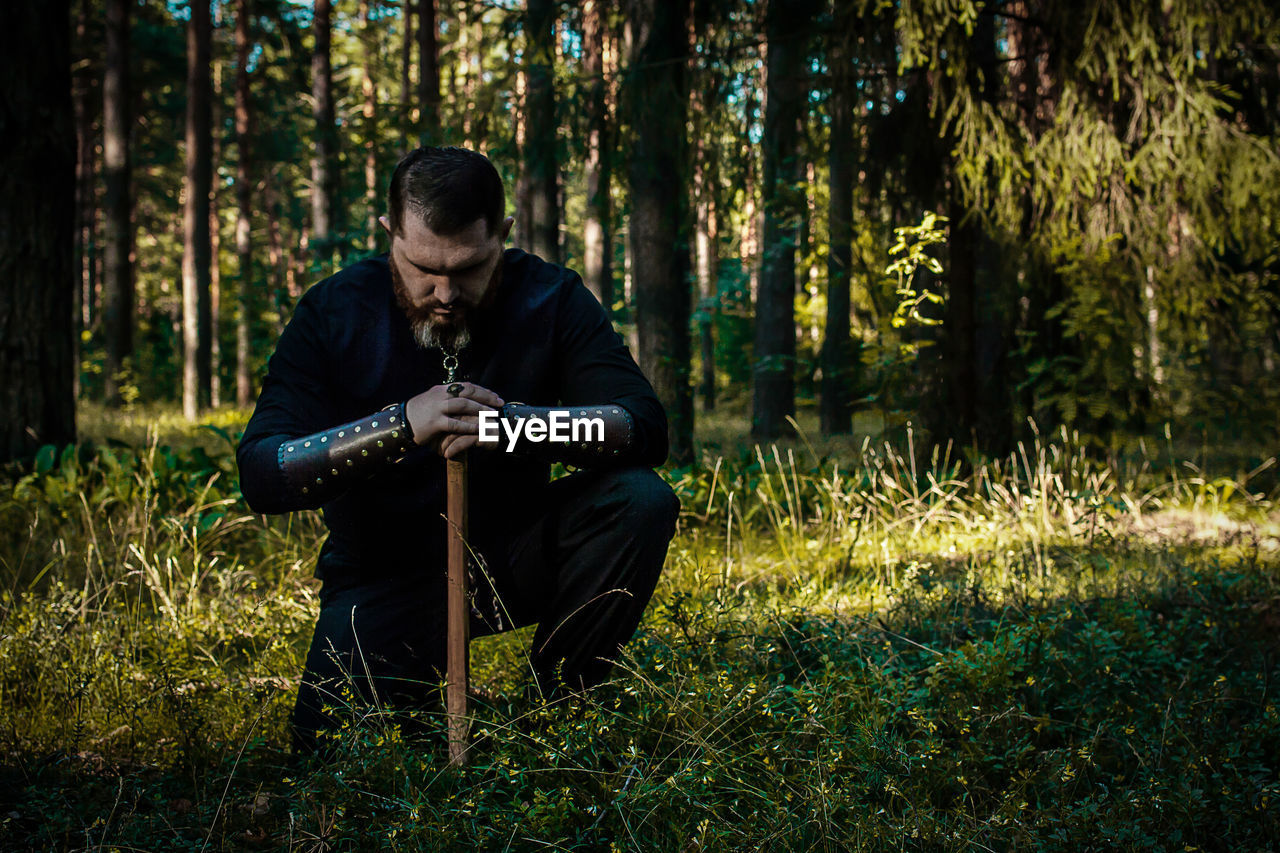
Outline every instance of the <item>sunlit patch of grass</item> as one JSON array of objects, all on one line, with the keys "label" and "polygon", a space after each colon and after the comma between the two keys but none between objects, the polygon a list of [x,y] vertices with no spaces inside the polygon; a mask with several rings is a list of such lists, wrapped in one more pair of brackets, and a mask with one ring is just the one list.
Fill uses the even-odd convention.
[{"label": "sunlit patch of grass", "polygon": [[96,443],[116,443],[128,446],[145,446],[153,435],[161,446],[186,448],[197,446],[211,453],[222,453],[232,447],[248,421],[251,411],[228,406],[204,412],[195,423],[186,420],[180,409],[170,404],[136,404],[118,409],[109,409],[97,403],[82,401],[77,408],[77,427],[82,441]]},{"label": "sunlit patch of grass", "polygon": [[1278,838],[1280,723],[1273,683],[1280,674],[1280,523],[1272,462],[1226,472],[1152,456],[1102,459],[1069,433],[1030,442],[1007,459],[983,461],[918,446],[914,431],[890,443],[863,436],[837,446],[800,437],[671,473],[685,510],[653,605],[610,685],[550,708],[526,697],[528,630],[475,642],[473,684],[489,696],[475,705],[473,758],[461,771],[445,767],[441,720],[426,742],[408,740],[376,710],[356,709],[331,765],[291,766],[284,724],[317,605],[310,573],[324,531],[315,512],[263,519],[239,502],[228,445],[175,422],[131,446],[52,454],[0,494],[0,814],[0,845],[38,847],[401,849],[978,849],[1184,846],[1266,848]]}]

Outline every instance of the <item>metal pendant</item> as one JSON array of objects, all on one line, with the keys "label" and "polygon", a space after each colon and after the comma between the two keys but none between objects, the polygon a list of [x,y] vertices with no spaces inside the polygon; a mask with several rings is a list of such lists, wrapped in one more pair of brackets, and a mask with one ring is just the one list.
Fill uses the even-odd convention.
[{"label": "metal pendant", "polygon": [[450,383],[454,382],[456,378],[456,374],[459,364],[458,356],[456,351],[442,349],[443,366],[446,373],[445,382]]}]

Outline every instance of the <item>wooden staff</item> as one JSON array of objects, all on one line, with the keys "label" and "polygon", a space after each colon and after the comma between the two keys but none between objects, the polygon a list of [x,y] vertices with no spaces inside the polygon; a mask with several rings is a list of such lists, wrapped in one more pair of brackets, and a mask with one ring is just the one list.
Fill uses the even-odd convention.
[{"label": "wooden staff", "polygon": [[467,469],[465,452],[460,458],[447,460],[448,581],[447,606],[447,661],[446,706],[450,766],[460,766],[464,763],[467,749],[467,675],[469,636],[469,606],[467,600],[466,538],[467,534]]}]

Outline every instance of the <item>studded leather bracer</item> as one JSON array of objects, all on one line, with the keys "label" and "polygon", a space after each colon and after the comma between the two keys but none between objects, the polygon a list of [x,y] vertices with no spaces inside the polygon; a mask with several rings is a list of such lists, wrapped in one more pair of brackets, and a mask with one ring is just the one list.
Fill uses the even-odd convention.
[{"label": "studded leather bracer", "polygon": [[278,463],[290,491],[296,499],[309,504],[323,503],[339,495],[357,482],[367,478],[400,458],[413,447],[412,431],[405,416],[405,403],[398,403],[367,417],[314,434],[287,440],[280,445],[277,455]]},{"label": "studded leather bracer", "polygon": [[[509,445],[510,430],[518,429],[520,437],[512,451],[547,461],[558,461],[579,468],[622,461],[633,447],[636,439],[636,432],[632,414],[616,403],[596,406],[538,407],[509,402],[500,409],[500,418],[508,422],[502,426],[501,448],[505,450]],[[545,437],[540,441],[529,441],[527,429],[534,424],[542,424],[535,428]]]}]

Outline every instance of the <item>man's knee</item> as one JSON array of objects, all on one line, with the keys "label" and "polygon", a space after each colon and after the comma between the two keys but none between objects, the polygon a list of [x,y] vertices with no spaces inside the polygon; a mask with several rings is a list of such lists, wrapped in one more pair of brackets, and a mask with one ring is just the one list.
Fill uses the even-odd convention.
[{"label": "man's knee", "polygon": [[652,469],[640,467],[628,467],[602,473],[608,483],[607,494],[621,505],[621,510],[628,524],[636,524],[639,530],[664,531],[668,538],[673,534],[680,507],[679,500],[669,485]]}]

